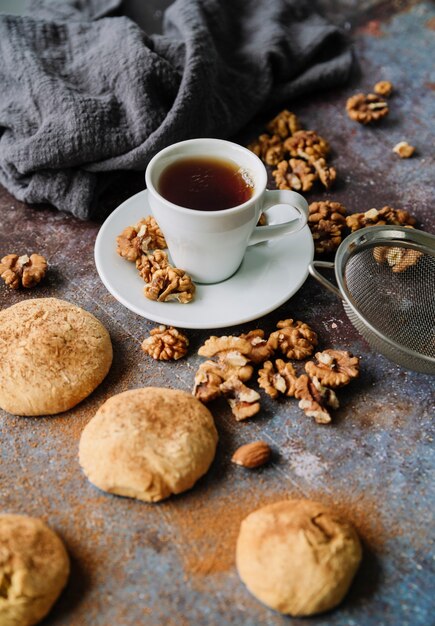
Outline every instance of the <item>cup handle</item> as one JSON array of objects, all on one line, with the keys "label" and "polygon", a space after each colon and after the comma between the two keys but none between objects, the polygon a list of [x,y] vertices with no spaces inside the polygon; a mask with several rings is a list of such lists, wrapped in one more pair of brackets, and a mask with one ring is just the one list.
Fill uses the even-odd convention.
[{"label": "cup handle", "polygon": [[262,211],[265,212],[275,206],[281,204],[288,205],[299,213],[299,217],[286,222],[266,226],[256,227],[253,232],[248,242],[248,246],[254,245],[261,242],[277,238],[292,233],[296,233],[306,225],[308,216],[308,202],[299,194],[289,190],[265,190],[265,199]]}]

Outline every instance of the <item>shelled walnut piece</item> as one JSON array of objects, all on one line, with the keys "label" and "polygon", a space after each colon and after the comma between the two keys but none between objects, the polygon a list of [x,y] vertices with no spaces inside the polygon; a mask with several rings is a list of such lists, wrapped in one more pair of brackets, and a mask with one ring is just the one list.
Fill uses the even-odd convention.
[{"label": "shelled walnut piece", "polygon": [[318,176],[312,165],[301,159],[292,158],[289,160],[283,160],[278,163],[276,168],[272,173],[278,189],[289,189],[297,191],[310,191],[314,183]]},{"label": "shelled walnut piece", "polygon": [[331,388],[337,388],[346,385],[353,379],[359,376],[359,359],[347,351],[328,349],[321,352],[317,352],[315,356],[317,363],[310,361],[305,364],[305,369],[307,373],[312,379],[316,378],[321,384]]},{"label": "shelled walnut piece", "polygon": [[250,343],[251,347],[249,354],[249,360],[256,365],[262,363],[273,355],[274,351],[273,347],[265,337],[265,332],[261,329],[255,329],[245,334],[241,334],[239,338],[246,340]]},{"label": "shelled walnut piece", "polygon": [[376,246],[373,250],[373,256],[376,262],[379,264],[387,263],[393,273],[401,273],[414,266],[424,254],[420,251],[409,248],[404,248],[396,246]]},{"label": "shelled walnut piece", "polygon": [[327,155],[330,150],[328,142],[325,139],[318,135],[316,131],[310,130],[300,130],[284,141],[284,146],[291,156],[296,158],[301,157],[309,161],[314,161]]},{"label": "shelled walnut piece", "polygon": [[304,192],[310,191],[315,181],[319,180],[328,189],[336,179],[336,169],[328,165],[325,158],[329,152],[328,142],[312,130],[301,129],[300,123],[296,115],[285,109],[267,124],[267,130],[272,134],[263,133],[252,143],[248,147],[268,165],[276,167],[272,172],[278,189],[291,189]]},{"label": "shelled walnut piece", "polygon": [[258,392],[248,387],[236,376],[232,376],[225,381],[219,386],[224,395],[227,399],[236,421],[241,421],[249,418],[258,413],[260,409],[260,396]]},{"label": "shelled walnut piece", "polygon": [[415,147],[410,145],[406,141],[402,141],[398,143],[393,147],[393,152],[394,152],[400,156],[400,158],[409,158],[413,155],[415,151]]},{"label": "shelled walnut piece", "polygon": [[295,114],[287,110],[283,110],[273,119],[267,124],[267,130],[273,135],[278,135],[281,139],[285,139],[300,130],[300,122]]},{"label": "shelled walnut piece", "polygon": [[389,81],[378,81],[374,86],[374,92],[379,95],[387,97],[390,96],[393,90],[393,86],[391,82]]},{"label": "shelled walnut piece", "polygon": [[187,352],[189,341],[187,337],[177,329],[171,326],[160,325],[159,327],[155,328],[150,331],[150,336],[143,341],[141,345],[143,351],[156,360],[177,360],[185,356]]},{"label": "shelled walnut piece", "polygon": [[0,277],[4,280],[5,284],[13,289],[18,289],[19,287],[32,288],[39,284],[46,274],[47,268],[47,260],[41,255],[37,254],[33,254],[29,257],[27,254],[23,255],[9,254],[2,258],[0,262]]},{"label": "shelled walnut piece", "polygon": [[282,160],[284,153],[283,145],[280,136],[275,134],[271,136],[264,134],[260,135],[257,140],[249,145],[248,148],[264,162],[269,165],[275,165]]},{"label": "shelled walnut piece", "polygon": [[395,209],[389,206],[386,206],[379,210],[373,208],[363,213],[358,213],[352,214],[346,217],[346,224],[351,230],[353,232],[361,228],[374,225],[387,225],[410,226],[414,226],[416,223],[416,219],[409,214],[406,210],[399,209]]},{"label": "shelled walnut piece", "polygon": [[269,338],[269,342],[273,349],[282,352],[287,358],[299,360],[303,359],[312,354],[318,342],[317,335],[307,324],[300,321],[295,321],[291,319],[279,321],[277,325],[278,330],[272,333]]},{"label": "shelled walnut piece", "polygon": [[249,364],[251,354],[259,354],[257,345],[263,344],[263,338],[258,334],[249,333],[243,337],[232,336],[210,337],[198,351],[201,356],[219,358],[218,362],[210,360],[201,364],[196,374],[193,393],[197,398],[206,403],[220,396],[225,396],[237,421],[243,420],[253,416],[260,410],[259,393],[243,384],[251,378],[254,368]]},{"label": "shelled walnut piece", "polygon": [[320,202],[314,202],[309,205],[309,209],[308,224],[312,234],[315,246],[316,253],[320,254],[332,252],[336,250],[342,241],[342,233],[343,229],[346,225],[346,210],[344,206],[337,202],[329,201],[322,201]]},{"label": "shelled walnut piece", "polygon": [[369,94],[359,93],[347,99],[346,108],[348,115],[351,119],[363,124],[368,124],[378,121],[387,115],[389,112],[388,103],[376,94]]},{"label": "shelled walnut piece", "polygon": [[320,181],[326,189],[329,189],[336,180],[336,169],[326,163],[326,161],[323,157],[316,160],[312,161],[312,164],[319,177]]},{"label": "shelled walnut piece", "polygon": [[144,294],[149,299],[161,302],[166,302],[176,300],[180,303],[185,304],[189,302],[193,299],[195,291],[195,286],[190,277],[181,269],[170,266],[160,269],[154,272],[151,282],[144,288]]},{"label": "shelled walnut piece", "polygon": [[235,376],[242,382],[247,382],[252,376],[254,368],[250,365],[231,365],[224,361],[219,362],[208,360],[200,365],[195,375],[194,384],[193,395],[203,402],[206,403],[211,401],[222,395],[221,385],[227,380]]},{"label": "shelled walnut piece", "polygon": [[262,368],[258,371],[258,385],[263,388],[268,395],[273,398],[277,398],[281,394],[290,397],[294,396],[296,387],[297,375],[295,370],[292,364],[288,362],[286,364],[282,359],[277,359],[274,366],[273,361],[265,361]]},{"label": "shelled walnut piece", "polygon": [[140,275],[145,282],[150,282],[154,273],[158,270],[166,269],[170,265],[169,263],[167,254],[162,250],[155,250],[152,254],[145,253],[140,255],[140,256],[136,261],[136,267],[138,270]]},{"label": "shelled walnut piece", "polygon": [[133,226],[127,226],[117,238],[117,253],[128,261],[135,262],[143,254],[151,250],[167,248],[167,244],[164,236],[158,224],[153,216],[148,215]]},{"label": "shelled walnut piece", "polygon": [[336,395],[334,391],[322,385],[319,380],[315,377],[311,379],[306,375],[302,375],[296,380],[295,397],[300,400],[299,406],[308,417],[313,417],[318,424],[327,424],[331,422],[331,417],[327,407],[336,409],[340,406]]}]

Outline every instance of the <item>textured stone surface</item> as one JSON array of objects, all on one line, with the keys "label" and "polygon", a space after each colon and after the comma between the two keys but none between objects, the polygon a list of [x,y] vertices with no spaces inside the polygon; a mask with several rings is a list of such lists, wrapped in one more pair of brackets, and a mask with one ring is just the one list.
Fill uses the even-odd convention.
[{"label": "textured stone surface", "polygon": [[[140,349],[140,342],[155,325],[120,306],[99,281],[93,262],[93,246],[99,223],[83,223],[50,209],[28,208],[0,189],[0,254],[41,252],[49,259],[50,272],[38,292],[13,292],[0,285],[0,304],[2,308],[34,295],[63,297],[91,311],[109,328],[114,344],[114,365],[106,380],[91,397],[66,414],[48,418],[16,418],[1,412],[0,497],[2,511],[41,516],[62,536],[72,557],[71,582],[45,623],[60,626],[213,625],[258,626],[290,623],[256,602],[240,583],[234,567],[233,550],[239,519],[258,506],[288,496],[306,496],[335,504],[357,525],[366,550],[362,568],[342,606],[328,615],[309,619],[315,626],[427,626],[434,622],[434,484],[433,420],[435,397],[434,378],[403,370],[372,351],[348,321],[339,301],[310,279],[292,299],[267,317],[238,328],[187,332],[191,342],[189,357],[174,364],[151,361]],[[220,435],[218,454],[210,472],[191,492],[156,506],[105,495],[90,485],[80,470],[76,454],[81,431],[103,401],[112,394],[141,385],[166,385],[189,390],[200,360],[195,351],[209,335],[243,332],[259,327],[271,332],[278,320],[290,317],[306,320],[319,334],[322,347],[346,348],[361,357],[362,377],[340,393],[341,405],[331,426],[320,427],[302,414],[294,400],[273,401],[262,393],[262,412],[249,422],[236,424],[226,404],[217,402],[212,408]],[[340,3],[335,7],[325,2],[329,15],[352,30],[361,73],[351,86],[287,104],[307,125],[326,137],[333,147],[332,164],[338,168],[338,184],[332,191],[309,194],[308,201],[329,198],[342,202],[350,213],[387,205],[412,211],[424,229],[435,233],[432,204],[434,167],[432,127],[435,111],[433,61],[435,11],[429,4],[388,5],[373,3]],[[347,97],[384,79],[394,82],[390,116],[376,126],[365,128],[351,121],[344,112]],[[241,444],[262,438],[274,448],[273,463],[250,473],[229,462],[233,453]],[[142,175],[130,175],[103,199],[102,206],[113,206],[142,187]],[[391,150],[400,139],[417,146],[416,157],[402,161]],[[251,123],[239,140],[244,143],[257,134],[263,122],[278,111],[271,111]],[[291,624],[306,624],[306,620],[294,620]]]}]

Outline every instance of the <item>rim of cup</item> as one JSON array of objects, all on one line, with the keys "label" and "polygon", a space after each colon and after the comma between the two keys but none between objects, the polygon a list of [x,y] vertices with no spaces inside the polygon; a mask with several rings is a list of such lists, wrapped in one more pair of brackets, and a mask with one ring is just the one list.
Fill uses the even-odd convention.
[{"label": "rim of cup", "polygon": [[[206,218],[212,215],[227,213],[233,213],[242,210],[247,206],[258,201],[265,189],[267,184],[267,171],[261,159],[246,147],[233,142],[221,139],[211,138],[195,138],[174,143],[159,151],[150,161],[145,171],[145,180],[147,189],[162,200],[163,202],[174,210],[191,215],[193,211],[197,215]],[[194,153],[179,154],[178,158],[182,159],[192,157],[205,157],[227,159],[234,162],[242,168],[246,169],[253,178],[254,182],[254,191],[251,197],[243,203],[230,208],[211,211],[204,211],[181,206],[171,202],[164,197],[158,190],[153,180],[153,169],[160,160],[181,149],[186,148],[190,145],[199,146],[205,146],[210,144],[210,150],[200,150]],[[252,163],[252,167],[233,158],[229,154],[230,150],[241,153],[247,159]],[[228,154],[213,154],[211,143],[222,148],[228,150]]]}]

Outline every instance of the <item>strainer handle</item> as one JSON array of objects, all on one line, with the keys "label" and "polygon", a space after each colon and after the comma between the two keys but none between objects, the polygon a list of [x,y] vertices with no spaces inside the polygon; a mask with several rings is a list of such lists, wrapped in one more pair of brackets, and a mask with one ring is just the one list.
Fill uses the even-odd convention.
[{"label": "strainer handle", "polygon": [[320,273],[317,269],[318,268],[333,270],[335,269],[335,265],[333,262],[319,261],[313,261],[309,265],[308,269],[310,274],[323,286],[333,293],[341,299],[344,299],[339,289],[335,286]]}]

